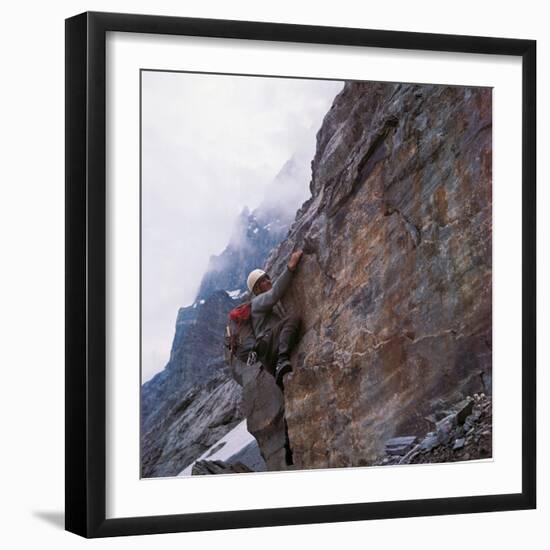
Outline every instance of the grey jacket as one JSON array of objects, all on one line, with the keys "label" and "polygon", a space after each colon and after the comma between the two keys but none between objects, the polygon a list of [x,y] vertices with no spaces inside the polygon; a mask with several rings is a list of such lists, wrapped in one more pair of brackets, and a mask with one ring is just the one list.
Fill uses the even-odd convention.
[{"label": "grey jacket", "polygon": [[276,325],[287,313],[282,303],[279,302],[292,280],[293,272],[286,266],[283,272],[277,278],[274,282],[270,290],[259,295],[253,297],[251,303],[251,317],[252,327],[257,340],[259,340],[265,333],[269,329]]}]

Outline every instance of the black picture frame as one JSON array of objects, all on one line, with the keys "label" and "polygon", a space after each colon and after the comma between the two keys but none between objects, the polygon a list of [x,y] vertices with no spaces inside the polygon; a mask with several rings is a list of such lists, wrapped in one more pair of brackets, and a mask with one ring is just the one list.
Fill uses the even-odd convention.
[{"label": "black picture frame", "polygon": [[[314,523],[527,509],[536,508],[536,205],[536,41],[489,37],[448,35],[221,20],[89,12],[66,19],[66,402],[66,530],[85,537],[99,537]],[[522,422],[522,492],[510,494],[351,504],[106,519],[106,424],[106,151],[106,64],[106,35],[108,31],[341,45],[519,56],[522,61]]]}]

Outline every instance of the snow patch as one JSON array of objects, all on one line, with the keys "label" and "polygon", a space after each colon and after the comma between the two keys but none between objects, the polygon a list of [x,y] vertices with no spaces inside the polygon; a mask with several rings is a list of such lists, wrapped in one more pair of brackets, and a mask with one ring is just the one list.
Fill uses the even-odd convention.
[{"label": "snow patch", "polygon": [[231,291],[226,291],[229,296],[233,299],[237,299],[245,292],[240,289],[236,289]]},{"label": "snow patch", "polygon": [[207,459],[212,461],[217,460],[226,461],[246,447],[256,439],[247,431],[245,419],[223,437],[215,443],[208,449],[197,459],[178,474],[178,476],[188,476],[192,474],[192,468],[196,461]]},{"label": "snow patch", "polygon": [[205,303],[205,300],[203,299],[202,298],[199,302],[201,305]]}]

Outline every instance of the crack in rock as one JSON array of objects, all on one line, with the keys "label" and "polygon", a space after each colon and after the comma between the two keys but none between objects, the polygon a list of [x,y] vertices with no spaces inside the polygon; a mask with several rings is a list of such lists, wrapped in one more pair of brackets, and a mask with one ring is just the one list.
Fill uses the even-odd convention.
[{"label": "crack in rock", "polygon": [[400,210],[396,208],[387,205],[383,216],[390,216],[394,214],[398,214],[403,222],[407,231],[411,238],[414,246],[416,249],[422,241],[421,229],[414,223]]},{"label": "crack in rock", "polygon": [[383,123],[381,128],[374,136],[365,153],[357,165],[349,190],[343,192],[339,198],[336,196],[339,189],[338,185],[330,198],[331,207],[328,210],[328,217],[334,216],[342,207],[358,190],[367,179],[376,164],[386,158],[386,151],[382,150],[383,146],[391,131],[397,127],[399,120],[395,115],[390,115]]},{"label": "crack in rock", "polygon": [[320,272],[334,284],[337,282],[337,279],[326,270],[322,264],[320,260],[319,255],[318,248],[316,244],[310,236],[304,238],[304,243],[302,249],[304,254],[313,256],[319,268]]}]

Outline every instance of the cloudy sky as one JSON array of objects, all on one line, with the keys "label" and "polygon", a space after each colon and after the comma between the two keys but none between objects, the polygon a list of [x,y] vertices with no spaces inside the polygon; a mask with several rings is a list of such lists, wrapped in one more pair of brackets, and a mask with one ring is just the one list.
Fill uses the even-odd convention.
[{"label": "cloudy sky", "polygon": [[[314,153],[316,133],[335,96],[343,86],[342,82],[330,81],[146,71],[142,73],[142,376],[144,382],[163,369],[169,357],[178,308],[192,303],[211,255],[220,253],[226,246],[236,218],[246,204],[252,210],[261,202],[266,187],[274,178],[287,160],[296,154],[308,167]],[[295,183],[304,187],[304,198],[309,195],[309,176]]]}]

